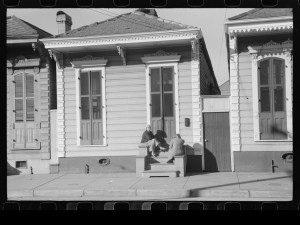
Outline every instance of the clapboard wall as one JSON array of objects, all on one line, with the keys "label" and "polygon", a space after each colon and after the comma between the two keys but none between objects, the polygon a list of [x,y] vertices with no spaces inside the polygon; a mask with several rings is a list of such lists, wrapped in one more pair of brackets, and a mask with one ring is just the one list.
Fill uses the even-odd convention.
[{"label": "clapboard wall", "polygon": [[[121,58],[118,54],[117,50],[113,51],[100,52],[82,52],[65,56],[65,63],[63,77],[65,92],[65,144],[66,156],[83,156],[128,155],[136,155],[138,150],[137,146],[140,141],[147,122],[146,101],[146,68],[141,59],[145,54],[154,53],[159,50],[163,50],[167,52],[175,52],[181,55],[179,66],[179,129],[182,136],[188,144],[192,145],[193,136],[192,125],[189,127],[184,127],[184,118],[192,118],[192,96],[191,69],[191,46],[176,46],[178,47],[166,48],[130,49],[126,50],[127,58],[127,65],[123,65]],[[76,90],[75,69],[68,63],[70,58],[80,58],[90,54],[94,57],[103,57],[108,60],[105,70],[106,76],[105,84],[106,88],[107,146],[96,147],[90,146],[77,146],[77,136],[76,99]]]}]

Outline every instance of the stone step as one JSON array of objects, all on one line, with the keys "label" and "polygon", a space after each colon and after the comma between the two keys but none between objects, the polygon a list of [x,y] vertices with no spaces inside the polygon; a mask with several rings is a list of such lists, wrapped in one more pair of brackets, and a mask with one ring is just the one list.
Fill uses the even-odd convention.
[{"label": "stone step", "polygon": [[178,177],[178,175],[179,171],[159,171],[145,170],[147,171],[143,171],[141,174],[143,178],[158,177],[168,177],[173,178]]},{"label": "stone step", "polygon": [[150,165],[150,170],[153,171],[175,171],[175,165],[173,162],[172,164],[166,163],[153,163],[151,164]]}]

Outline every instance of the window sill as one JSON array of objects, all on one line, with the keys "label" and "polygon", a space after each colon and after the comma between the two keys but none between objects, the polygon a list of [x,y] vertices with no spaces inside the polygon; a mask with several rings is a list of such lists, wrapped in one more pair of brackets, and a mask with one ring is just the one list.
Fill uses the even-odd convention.
[{"label": "window sill", "polygon": [[285,140],[253,140],[256,142],[293,142],[293,140],[289,140],[283,139]]},{"label": "window sill", "polygon": [[104,145],[77,145],[77,147],[105,147],[109,146],[106,144]]}]

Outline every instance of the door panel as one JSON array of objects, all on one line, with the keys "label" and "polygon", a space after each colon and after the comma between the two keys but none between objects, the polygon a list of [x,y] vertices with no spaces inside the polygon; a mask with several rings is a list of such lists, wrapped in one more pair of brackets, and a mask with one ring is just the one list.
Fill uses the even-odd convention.
[{"label": "door panel", "polygon": [[13,148],[16,149],[21,149],[25,148],[25,127],[24,123],[14,123],[13,130]]},{"label": "door panel", "polygon": [[287,123],[286,119],[285,98],[285,86],[284,61],[280,59],[271,58],[259,62],[259,91],[260,113],[260,126],[261,140],[274,140],[287,139]]},{"label": "door panel", "polygon": [[152,128],[154,135],[159,129],[165,132],[167,136],[166,141],[170,142],[171,138],[175,136],[176,130],[175,112],[174,97],[174,78],[173,67],[161,67],[157,68],[150,68],[150,82],[151,88],[150,86],[151,96],[151,122]]},{"label": "door panel", "polygon": [[39,150],[40,146],[39,134],[40,130],[40,123],[31,122],[27,122],[26,125],[26,148],[30,148],[34,149],[38,148]]},{"label": "door panel", "polygon": [[205,171],[214,172],[221,171],[225,172],[226,171],[231,171],[231,166],[230,143],[230,138],[229,117],[229,113],[225,112],[220,112],[216,113],[203,113],[204,119],[204,149]]}]

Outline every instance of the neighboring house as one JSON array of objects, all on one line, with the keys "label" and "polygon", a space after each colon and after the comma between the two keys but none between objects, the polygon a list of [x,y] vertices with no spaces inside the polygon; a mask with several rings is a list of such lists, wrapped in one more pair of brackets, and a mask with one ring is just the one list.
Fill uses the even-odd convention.
[{"label": "neighboring house", "polygon": [[229,80],[223,83],[223,84],[219,86],[221,93],[221,95],[230,95],[230,81]]},{"label": "neighboring house", "polygon": [[50,109],[56,108],[56,90],[55,61],[50,59],[48,52],[44,48],[44,44],[40,42],[40,38],[48,37],[52,35],[14,16],[8,16],[7,19],[7,112],[7,157],[8,175],[22,173],[49,173],[50,155]]},{"label": "neighboring house", "polygon": [[263,9],[254,9],[231,18],[225,23],[228,37],[227,45],[230,64],[230,84],[231,146],[233,162],[232,169],[236,171],[267,171],[265,172],[292,170],[292,164],[282,159],[282,155],[286,153],[291,154],[293,150],[292,95],[292,83],[293,59],[292,55],[293,47],[293,16],[292,9],[285,8],[283,9],[278,8],[274,9],[265,8]]},{"label": "neighboring house", "polygon": [[[56,62],[57,68],[57,137],[57,150],[58,172],[83,172],[87,169],[91,172],[112,172],[135,171],[135,156],[139,154],[138,145],[147,124],[151,124],[154,134],[159,130],[163,130],[167,135],[167,143],[177,133],[181,134],[187,145],[188,160],[187,165],[188,171],[195,171],[203,169],[203,147],[203,140],[201,95],[213,95],[220,94],[202,34],[199,28],[189,26],[159,18],[154,10],[140,9],[130,13],[124,14],[102,22],[98,22],[59,34],[53,37],[41,40]],[[60,11],[57,15],[62,22],[59,26],[65,25],[65,30],[70,29],[72,22],[69,16]]]}]

